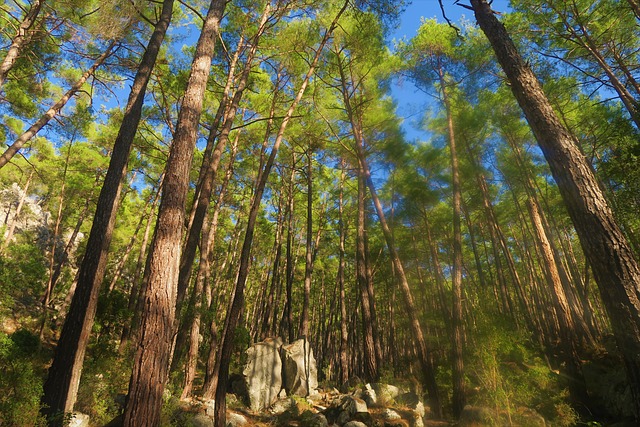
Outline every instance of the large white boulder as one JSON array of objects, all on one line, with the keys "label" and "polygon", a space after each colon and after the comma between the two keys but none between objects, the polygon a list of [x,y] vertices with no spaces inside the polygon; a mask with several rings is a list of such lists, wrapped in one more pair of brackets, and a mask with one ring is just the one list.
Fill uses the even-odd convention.
[{"label": "large white boulder", "polygon": [[278,395],[282,387],[282,362],[279,353],[282,343],[280,338],[271,338],[256,344],[246,350],[247,357],[247,361],[244,367],[243,374],[245,381],[251,409],[255,411],[259,411],[269,407],[278,399]]},{"label": "large white boulder", "polygon": [[317,375],[317,367],[313,352],[308,341],[304,339],[299,339],[290,344],[282,346],[282,358],[284,366],[283,374],[284,378],[284,387],[289,395],[307,396],[317,393],[318,384]]}]

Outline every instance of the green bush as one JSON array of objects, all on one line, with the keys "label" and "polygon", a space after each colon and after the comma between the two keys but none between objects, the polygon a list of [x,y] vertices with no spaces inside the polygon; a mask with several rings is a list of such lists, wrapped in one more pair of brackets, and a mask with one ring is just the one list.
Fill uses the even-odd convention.
[{"label": "green bush", "polygon": [[46,424],[39,413],[40,407],[40,398],[42,394],[42,380],[36,373],[33,366],[32,357],[39,347],[39,341],[38,337],[25,330],[20,330],[9,336],[0,332],[0,425],[10,427],[44,426]]}]

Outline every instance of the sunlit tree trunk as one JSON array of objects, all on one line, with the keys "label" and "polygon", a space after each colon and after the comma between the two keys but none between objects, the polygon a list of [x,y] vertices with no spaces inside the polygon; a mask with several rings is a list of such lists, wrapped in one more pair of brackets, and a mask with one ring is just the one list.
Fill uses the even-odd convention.
[{"label": "sunlit tree trunk", "polygon": [[470,0],[477,22],[489,40],[508,79],[515,97],[523,111],[546,158],[580,239],[585,254],[592,268],[611,321],[618,346],[623,356],[635,406],[636,417],[640,418],[640,287],[640,269],[627,241],[615,220],[601,186],[587,160],[579,149],[577,140],[562,125],[552,108],[537,79],[520,55],[505,28],[494,15],[486,0]]},{"label": "sunlit tree trunk", "polygon": [[149,253],[148,278],[145,283],[145,302],[139,334],[139,344],[136,352],[124,416],[124,427],[158,425],[164,387],[168,376],[175,326],[175,314],[182,233],[184,224],[186,195],[202,106],[216,41],[219,35],[219,27],[227,0],[212,0],[196,48],[190,74],[181,105],[175,133],[165,171],[165,176],[155,232]]},{"label": "sunlit tree trunk", "polygon": [[46,0],[35,0],[30,6],[30,7],[24,18],[18,27],[16,34],[13,39],[5,57],[0,65],[0,89],[4,84],[8,74],[15,62],[22,52],[24,46],[28,43],[31,38],[32,33],[31,29],[35,22],[45,1]]}]

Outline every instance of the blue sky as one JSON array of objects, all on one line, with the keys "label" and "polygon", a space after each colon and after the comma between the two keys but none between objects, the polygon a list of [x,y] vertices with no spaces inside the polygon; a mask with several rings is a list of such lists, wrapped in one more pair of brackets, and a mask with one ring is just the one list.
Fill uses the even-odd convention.
[{"label": "blue sky", "polygon": [[[405,80],[392,85],[392,95],[398,105],[397,112],[403,119],[403,129],[407,138],[411,140],[428,140],[428,133],[420,129],[419,123],[428,107],[430,100],[426,94],[418,91],[413,84]],[[413,0],[406,8],[400,19],[400,26],[391,35],[391,39],[399,40],[405,37],[409,39],[415,35],[421,23],[422,18],[428,19],[434,18],[441,22],[445,22],[439,5],[438,0]],[[463,16],[470,21],[474,20],[472,11],[454,4],[454,0],[443,0],[444,7],[448,18],[454,23],[460,21]],[[509,11],[508,0],[494,0],[492,8],[499,12]]]}]

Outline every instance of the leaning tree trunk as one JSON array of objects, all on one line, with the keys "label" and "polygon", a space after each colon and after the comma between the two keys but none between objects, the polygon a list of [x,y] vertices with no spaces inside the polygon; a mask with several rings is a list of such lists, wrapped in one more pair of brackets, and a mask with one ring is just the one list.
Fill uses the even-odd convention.
[{"label": "leaning tree trunk", "polygon": [[67,92],[43,115],[11,144],[0,157],[0,168],[6,165],[23,146],[26,143],[32,138],[46,125],[55,117],[66,104],[81,88],[84,84],[95,72],[98,67],[102,65],[105,60],[112,54],[113,50],[117,43],[116,41],[112,41],[108,46],[104,53],[97,58],[93,64]]},{"label": "leaning tree trunk", "polygon": [[78,283],[58,343],[57,349],[44,386],[44,393],[42,400],[44,413],[50,415],[62,412],[71,412],[76,399],[85,352],[96,311],[99,289],[104,277],[108,250],[114,226],[122,180],[125,175],[131,146],[140,120],[145,91],[161,45],[172,17],[173,0],[164,0],[162,13],[151,37],[136,74],[121,126],[115,142],[107,174],[97,202],[96,212],[87,244],[87,248],[78,275]]},{"label": "leaning tree trunk", "polygon": [[0,89],[6,80],[8,74],[17,59],[21,53],[24,47],[30,40],[32,33],[31,29],[36,20],[45,0],[35,0],[31,7],[20,24],[5,57],[0,65]]},{"label": "leaning tree trunk", "polygon": [[176,129],[165,171],[165,175],[155,234],[149,254],[148,269],[148,278],[145,284],[145,309],[142,314],[138,348],[136,352],[124,416],[124,426],[155,426],[159,424],[163,390],[168,377],[175,325],[175,310],[182,235],[185,213],[185,204],[189,181],[189,177],[202,107],[216,41],[219,35],[219,27],[227,0],[212,0],[197,44],[185,93],[182,101]]},{"label": "leaning tree trunk", "polygon": [[510,83],[514,95],[523,111],[546,158],[580,239],[586,257],[592,268],[611,321],[617,344],[623,356],[635,406],[636,418],[640,417],[640,269],[628,242],[615,220],[603,190],[587,160],[581,152],[577,140],[560,122],[534,74],[519,54],[506,29],[494,15],[486,0],[471,0],[476,19],[492,45],[496,55]]}]

